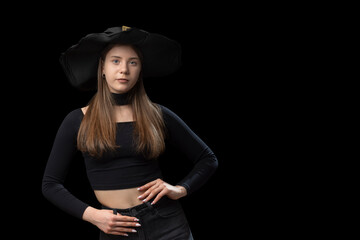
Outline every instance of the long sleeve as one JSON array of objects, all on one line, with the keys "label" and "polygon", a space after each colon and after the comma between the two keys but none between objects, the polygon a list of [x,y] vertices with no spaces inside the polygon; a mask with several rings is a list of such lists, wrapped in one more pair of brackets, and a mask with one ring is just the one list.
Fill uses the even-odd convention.
[{"label": "long sleeve", "polygon": [[77,150],[76,145],[76,138],[82,115],[81,109],[76,109],[68,114],[63,121],[59,128],[54,141],[45,170],[42,183],[42,191],[45,198],[64,211],[76,217],[81,219],[84,211],[89,206],[77,198],[64,187],[64,183],[71,161],[72,161]]},{"label": "long sleeve", "polygon": [[215,155],[209,147],[187,126],[185,122],[181,119],[174,113],[166,107],[161,106],[164,118],[165,123],[167,128],[167,141],[172,145],[178,150],[185,154],[185,155],[193,164],[193,169],[177,184],[186,188],[188,195],[192,194],[195,191],[208,181],[209,178],[213,175],[216,170],[218,166],[218,161]]}]

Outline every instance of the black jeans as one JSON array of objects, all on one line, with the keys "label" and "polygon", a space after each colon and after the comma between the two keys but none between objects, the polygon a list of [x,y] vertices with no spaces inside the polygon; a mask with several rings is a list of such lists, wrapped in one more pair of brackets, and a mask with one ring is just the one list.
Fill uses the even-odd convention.
[{"label": "black jeans", "polygon": [[[193,238],[185,215],[181,205],[178,201],[169,199],[165,196],[152,206],[149,202],[127,209],[113,209],[115,214],[117,212],[123,215],[132,216],[138,218],[141,225],[141,227],[136,227],[137,233],[128,233],[129,236],[123,236],[106,234],[100,230],[100,240],[115,240],[119,239],[138,240],[193,240]],[[112,208],[102,207],[106,209],[110,209]]]}]

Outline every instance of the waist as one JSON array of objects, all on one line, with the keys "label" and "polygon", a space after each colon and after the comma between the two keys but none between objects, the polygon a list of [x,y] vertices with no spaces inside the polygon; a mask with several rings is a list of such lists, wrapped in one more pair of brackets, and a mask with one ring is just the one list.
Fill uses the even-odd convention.
[{"label": "waist", "polygon": [[111,208],[121,209],[125,209],[133,207],[139,205],[143,203],[143,201],[137,198],[145,191],[141,191],[137,190],[138,186],[134,188],[115,190],[94,190],[97,200],[104,206]]},{"label": "waist", "polygon": [[119,213],[122,215],[133,216],[137,216],[142,212],[146,212],[156,210],[157,214],[162,216],[166,218],[174,214],[172,213],[177,213],[182,212],[182,207],[179,201],[170,199],[166,196],[163,196],[157,203],[153,205],[149,202],[142,203],[128,208],[115,208],[102,205],[102,209],[108,209],[113,210],[114,215],[115,214]]}]

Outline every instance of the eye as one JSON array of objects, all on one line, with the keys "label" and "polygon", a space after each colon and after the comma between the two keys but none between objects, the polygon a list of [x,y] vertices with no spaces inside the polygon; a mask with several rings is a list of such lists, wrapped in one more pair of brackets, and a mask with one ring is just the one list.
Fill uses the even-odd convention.
[{"label": "eye", "polygon": [[117,64],[121,62],[117,59],[113,59],[112,62],[115,64]]},{"label": "eye", "polygon": [[130,61],[130,65],[136,66],[137,64],[137,62],[135,61]]}]

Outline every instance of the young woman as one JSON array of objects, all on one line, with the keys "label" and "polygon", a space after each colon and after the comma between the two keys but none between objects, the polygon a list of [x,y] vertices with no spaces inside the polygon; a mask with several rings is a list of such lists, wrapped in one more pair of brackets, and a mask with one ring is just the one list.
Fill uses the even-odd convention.
[{"label": "young woman", "polygon": [[[90,89],[96,87],[97,91],[87,106],[73,110],[64,119],[57,133],[44,174],[42,187],[44,196],[61,209],[76,217],[92,223],[100,229],[100,239],[154,239],[158,240],[193,239],[188,223],[180,204],[177,200],[195,191],[205,183],[217,168],[218,162],[212,151],[178,116],[166,107],[154,103],[147,97],[143,83],[143,77],[164,75],[176,71],[180,65],[180,48],[177,42],[158,34],[149,33],[140,29],[124,27],[108,28],[104,33],[90,34],[81,39],[79,43],[71,47],[61,55],[60,61],[72,85],[80,89]],[[85,161],[88,178],[102,209],[96,209],[72,195],[63,185],[68,167],[77,151],[81,151]],[[167,144],[173,145],[195,164],[193,169],[175,186],[163,181],[157,159],[164,151]]]}]

